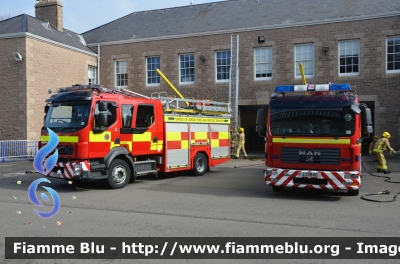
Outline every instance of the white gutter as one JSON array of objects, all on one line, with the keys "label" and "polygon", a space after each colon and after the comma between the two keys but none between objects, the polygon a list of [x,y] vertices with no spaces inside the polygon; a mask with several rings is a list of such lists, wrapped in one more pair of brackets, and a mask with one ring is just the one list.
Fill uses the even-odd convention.
[{"label": "white gutter", "polygon": [[214,35],[223,34],[228,34],[260,30],[265,30],[285,28],[297,27],[317,25],[326,24],[357,21],[364,20],[382,18],[386,18],[400,15],[400,11],[390,12],[381,14],[367,15],[355,17],[347,18],[339,18],[329,19],[314,21],[309,21],[303,22],[282,24],[276,25],[266,25],[254,27],[245,28],[237,29],[223,30],[207,32],[193,33],[188,34],[176,35],[154,37],[134,39],[114,41],[95,43],[90,43],[86,46],[106,45],[112,45],[123,44],[161,40],[183,38],[193,37]]},{"label": "white gutter", "polygon": [[54,45],[71,50],[86,54],[87,55],[93,56],[97,56],[97,54],[96,53],[87,51],[74,47],[64,44],[48,39],[38,36],[28,32],[18,32],[20,33],[16,33],[4,34],[0,35],[0,39],[16,38],[21,37],[26,37],[34,39],[47,43]]}]

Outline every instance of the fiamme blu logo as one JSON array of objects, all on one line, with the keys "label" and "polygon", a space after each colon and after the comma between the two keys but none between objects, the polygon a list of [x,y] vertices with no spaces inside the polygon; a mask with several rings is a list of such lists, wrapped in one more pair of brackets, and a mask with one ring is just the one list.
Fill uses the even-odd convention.
[{"label": "fiamme blu logo", "polygon": [[[58,157],[58,151],[59,150],[55,149],[59,142],[58,136],[54,133],[51,129],[47,128],[49,135],[49,142],[43,147],[39,150],[35,156],[33,164],[36,171],[43,175],[47,175],[54,167],[57,161]],[[42,186],[41,187],[48,191],[52,198],[53,202],[53,209],[49,212],[43,212],[39,210],[35,209],[34,210],[40,217],[45,218],[49,218],[55,215],[59,211],[60,207],[60,200],[57,192],[50,187]],[[46,178],[39,178],[31,183],[28,189],[28,196],[30,200],[34,205],[42,207],[44,206],[38,198],[36,193],[39,184],[43,182],[52,183]],[[41,193],[41,197],[45,202],[49,202],[49,197],[45,193]],[[55,148],[54,154],[47,156],[52,153]]]}]

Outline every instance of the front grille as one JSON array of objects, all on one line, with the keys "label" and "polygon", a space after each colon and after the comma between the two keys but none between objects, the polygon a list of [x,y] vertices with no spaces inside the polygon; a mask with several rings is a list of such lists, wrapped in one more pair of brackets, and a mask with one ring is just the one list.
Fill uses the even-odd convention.
[{"label": "front grille", "polygon": [[307,178],[293,178],[293,183],[298,184],[305,184],[322,185],[327,185],[327,183],[328,183],[326,179]]},{"label": "front grille", "polygon": [[329,164],[336,165],[340,164],[340,149],[315,149],[291,148],[281,148],[281,161],[284,163],[307,164]]},{"label": "front grille", "polygon": [[71,145],[67,146],[59,146],[57,147],[58,151],[58,154],[61,155],[72,155],[74,152],[74,147]]}]

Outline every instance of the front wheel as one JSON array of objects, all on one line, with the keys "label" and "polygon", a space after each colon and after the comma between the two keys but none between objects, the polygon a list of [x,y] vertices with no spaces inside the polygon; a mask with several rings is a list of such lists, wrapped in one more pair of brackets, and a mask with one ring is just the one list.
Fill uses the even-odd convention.
[{"label": "front wheel", "polygon": [[359,194],[359,189],[355,190],[348,190],[347,193],[349,196],[358,196]]},{"label": "front wheel", "polygon": [[113,189],[117,189],[125,187],[128,183],[130,179],[131,174],[129,165],[124,161],[122,160],[117,159],[112,161],[109,167],[107,183],[109,187]]},{"label": "front wheel", "polygon": [[276,192],[282,192],[284,189],[284,187],[282,186],[272,186],[273,191]]},{"label": "front wheel", "polygon": [[197,153],[195,157],[193,163],[193,172],[196,176],[200,176],[204,174],[207,171],[208,167],[208,163],[207,159],[205,155],[201,153]]}]

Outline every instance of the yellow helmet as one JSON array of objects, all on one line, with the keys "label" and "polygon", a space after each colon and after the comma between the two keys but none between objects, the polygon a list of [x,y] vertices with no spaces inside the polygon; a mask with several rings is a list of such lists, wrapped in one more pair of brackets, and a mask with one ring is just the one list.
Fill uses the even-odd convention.
[{"label": "yellow helmet", "polygon": [[383,132],[382,137],[389,138],[391,137],[389,133],[387,132]]},{"label": "yellow helmet", "polygon": [[244,128],[239,128],[239,132],[244,132]]},{"label": "yellow helmet", "polygon": [[378,139],[378,136],[373,136],[373,139]]}]

